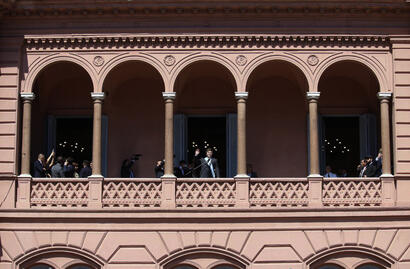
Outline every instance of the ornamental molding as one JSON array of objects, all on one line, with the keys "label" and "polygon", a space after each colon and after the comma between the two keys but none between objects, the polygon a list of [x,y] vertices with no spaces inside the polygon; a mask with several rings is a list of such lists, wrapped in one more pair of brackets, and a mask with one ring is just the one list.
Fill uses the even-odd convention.
[{"label": "ornamental molding", "polygon": [[356,16],[360,15],[365,16],[406,16],[409,12],[409,6],[403,1],[391,1],[379,2],[362,1],[359,6],[357,2],[345,2],[343,3],[330,1],[326,2],[321,1],[317,2],[313,1],[292,1],[289,3],[286,1],[270,1],[252,0],[241,3],[237,1],[227,0],[220,0],[215,4],[208,1],[177,1],[179,0],[168,1],[168,5],[158,5],[157,1],[131,1],[127,0],[109,1],[98,1],[84,0],[79,3],[76,1],[62,0],[58,1],[36,1],[35,5],[29,1],[1,0],[0,5],[3,16],[8,18],[21,17],[29,18],[32,17],[83,17],[120,16],[146,17],[187,16],[195,17],[200,16],[215,16],[220,15],[227,16],[231,15],[266,17],[273,16],[290,16],[299,15],[305,17],[309,15],[314,16]]},{"label": "ornamental molding", "polygon": [[[149,48],[187,48],[207,48],[211,49],[216,48],[240,49],[247,48],[284,48],[305,46],[306,47],[328,47],[339,48],[350,46],[359,46],[390,49],[390,38],[386,35],[139,35],[119,34],[117,35],[57,35],[25,36],[24,40],[25,46],[28,51],[46,50],[89,49],[129,49],[136,48],[140,49]],[[246,60],[246,56],[240,55],[244,57],[235,59],[238,65],[242,64]],[[164,62],[172,63],[172,55],[169,55],[164,58]]]}]

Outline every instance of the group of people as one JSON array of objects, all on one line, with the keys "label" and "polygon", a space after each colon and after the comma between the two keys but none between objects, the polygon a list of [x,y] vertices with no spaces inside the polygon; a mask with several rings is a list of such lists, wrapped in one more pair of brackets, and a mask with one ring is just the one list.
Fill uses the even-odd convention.
[{"label": "group of people", "polygon": [[370,156],[368,156],[361,160],[360,164],[357,167],[357,171],[359,172],[359,176],[362,177],[377,177],[381,176],[382,172],[382,151],[380,150],[376,158],[372,159],[374,158]]},{"label": "group of people", "polygon": [[[213,151],[210,147],[205,151],[205,156],[201,156],[201,151],[197,148],[194,155],[192,162],[188,165],[185,160],[181,160],[178,166],[174,167],[174,173],[176,177],[181,178],[220,178],[220,172],[218,163],[217,159],[213,157]],[[164,175],[165,160],[159,160],[156,164],[154,169],[155,175],[159,178]]]},{"label": "group of people", "polygon": [[[371,156],[367,156],[361,160],[360,164],[357,167],[358,176],[361,177],[380,177],[382,173],[382,151],[380,150],[376,158],[374,158]],[[334,178],[339,177],[347,177],[347,173],[346,169],[341,169],[338,174],[334,173],[331,166],[327,164],[325,171],[324,177]]]},{"label": "group of people", "polygon": [[85,159],[82,163],[82,167],[80,168],[78,163],[72,157],[64,158],[61,156],[55,157],[55,153],[53,150],[49,157],[46,159],[44,154],[39,154],[37,159],[33,165],[33,176],[37,178],[43,178],[47,177],[56,178],[86,178],[92,174],[92,163]]}]

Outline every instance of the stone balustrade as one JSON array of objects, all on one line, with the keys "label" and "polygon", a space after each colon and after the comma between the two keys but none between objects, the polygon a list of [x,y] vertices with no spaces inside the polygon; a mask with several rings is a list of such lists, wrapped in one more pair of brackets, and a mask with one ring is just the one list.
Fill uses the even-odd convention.
[{"label": "stone balustrade", "polygon": [[142,209],[171,209],[208,208],[217,209],[238,208],[252,209],[267,208],[303,208],[358,207],[371,207],[394,206],[396,193],[394,178],[299,178],[255,178],[247,179],[219,178],[194,178],[168,179],[148,178],[144,179],[134,178],[119,179],[91,177],[87,179],[65,178],[34,178],[18,182],[17,201],[17,208],[71,208],[81,209],[85,208],[116,209],[135,208]]}]

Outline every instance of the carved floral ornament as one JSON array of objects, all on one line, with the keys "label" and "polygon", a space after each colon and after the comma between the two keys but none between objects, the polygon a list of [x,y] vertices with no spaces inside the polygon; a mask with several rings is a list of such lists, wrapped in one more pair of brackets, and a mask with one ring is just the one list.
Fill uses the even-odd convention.
[{"label": "carved floral ornament", "polygon": [[319,62],[319,58],[315,55],[310,55],[307,59],[307,63],[312,66],[314,66],[318,64]]},{"label": "carved floral ornament", "polygon": [[103,57],[101,56],[95,56],[93,60],[93,64],[98,67],[102,66],[104,63],[105,62]]},{"label": "carved floral ornament", "polygon": [[164,57],[164,61],[165,65],[170,66],[174,65],[176,61],[175,57],[171,55],[168,55]]},{"label": "carved floral ornament", "polygon": [[240,66],[244,66],[247,62],[247,58],[243,55],[238,55],[236,58],[236,64]]}]

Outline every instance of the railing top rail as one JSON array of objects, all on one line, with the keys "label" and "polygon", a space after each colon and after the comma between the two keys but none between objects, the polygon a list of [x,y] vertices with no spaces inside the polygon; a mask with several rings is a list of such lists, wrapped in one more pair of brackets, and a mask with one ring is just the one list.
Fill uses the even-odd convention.
[{"label": "railing top rail", "polygon": [[250,178],[250,181],[255,182],[306,182],[309,180],[305,177],[303,178]]},{"label": "railing top rail", "polygon": [[63,182],[89,182],[89,179],[87,178],[32,178],[32,181],[35,182],[56,182],[54,183]]},{"label": "railing top rail", "polygon": [[159,178],[104,178],[104,181],[107,182],[161,182],[161,179]]},{"label": "railing top rail", "polygon": [[380,181],[382,180],[378,177],[344,177],[340,177],[336,178],[323,178],[323,181],[362,181],[364,182],[369,181]]},{"label": "railing top rail", "polygon": [[235,179],[233,178],[177,178],[177,182],[235,182]]}]

